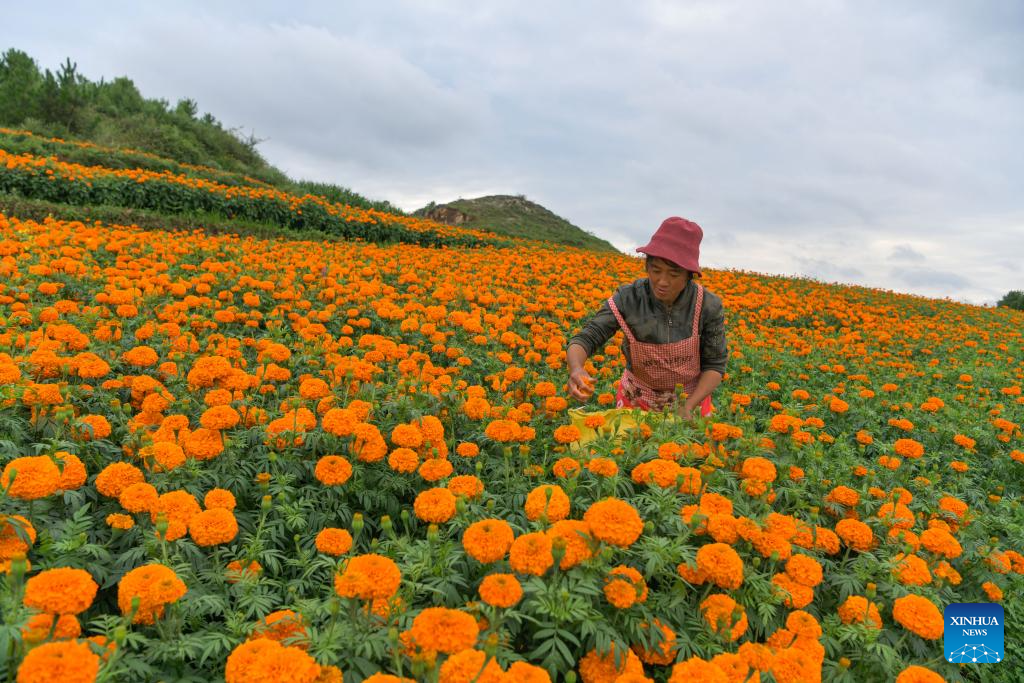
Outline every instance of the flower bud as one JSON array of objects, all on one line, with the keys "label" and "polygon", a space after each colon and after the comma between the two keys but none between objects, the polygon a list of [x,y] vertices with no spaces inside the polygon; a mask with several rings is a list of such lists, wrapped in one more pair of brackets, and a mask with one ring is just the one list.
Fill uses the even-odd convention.
[{"label": "flower bud", "polygon": [[437,524],[433,523],[428,525],[427,534],[427,539],[432,543],[436,543],[439,539],[439,532]]},{"label": "flower bud", "polygon": [[383,515],[380,520],[381,527],[384,533],[390,538],[395,538],[395,535],[392,521],[389,515]]},{"label": "flower bud", "polygon": [[364,526],[364,521],[362,513],[354,513],[352,521],[352,527],[354,534],[358,535],[362,530]]},{"label": "flower bud", "polygon": [[557,536],[552,539],[552,555],[554,559],[554,566],[559,568],[561,562],[565,555],[567,542],[562,536]]},{"label": "flower bud", "polygon": [[162,541],[166,539],[169,523],[165,513],[161,512],[157,514],[156,529]]},{"label": "flower bud", "polygon": [[265,511],[269,510],[272,506],[272,495],[263,495],[261,501],[261,509]]}]

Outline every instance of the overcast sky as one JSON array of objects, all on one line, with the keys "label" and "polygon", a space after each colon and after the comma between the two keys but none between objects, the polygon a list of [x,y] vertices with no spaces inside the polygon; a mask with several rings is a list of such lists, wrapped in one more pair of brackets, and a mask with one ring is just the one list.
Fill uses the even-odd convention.
[{"label": "overcast sky", "polygon": [[191,98],[225,124],[266,139],[259,148],[268,160],[294,177],[338,183],[412,211],[430,201],[519,192],[632,254],[668,215],[682,215],[703,225],[702,266],[791,274],[991,305],[1010,289],[1024,289],[1024,2],[1016,0],[790,0],[509,2],[295,2],[6,3],[0,23],[0,49],[17,46],[51,69],[70,56],[89,79],[127,75],[147,97]]}]

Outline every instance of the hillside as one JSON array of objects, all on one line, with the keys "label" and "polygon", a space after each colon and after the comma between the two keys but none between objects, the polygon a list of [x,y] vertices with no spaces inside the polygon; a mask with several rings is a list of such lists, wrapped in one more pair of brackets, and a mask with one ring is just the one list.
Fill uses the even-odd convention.
[{"label": "hillside", "polygon": [[[289,193],[322,195],[349,205],[401,214],[401,210],[388,202],[368,199],[345,187],[292,179],[266,161],[257,149],[260,140],[252,133],[244,135],[240,129],[228,129],[210,113],[200,114],[198,102],[185,97],[173,106],[165,100],[144,97],[130,78],[123,76],[108,80],[92,81],[80,72],[70,58],[56,71],[42,68],[25,52],[12,48],[0,55],[0,126],[33,133],[37,137],[32,142],[3,140],[6,151],[54,154],[62,161],[101,165],[111,168],[150,168],[155,162],[151,155],[182,164],[201,165],[227,174],[262,182]],[[90,142],[91,146],[63,146],[57,149],[45,147],[42,140],[47,138],[73,138]]]},{"label": "hillside", "polygon": [[421,216],[449,224],[490,231],[500,234],[561,244],[599,251],[617,251],[610,243],[576,226],[542,206],[531,201],[522,196],[494,195],[471,199],[460,199],[440,205],[432,203],[414,212],[413,215]]}]

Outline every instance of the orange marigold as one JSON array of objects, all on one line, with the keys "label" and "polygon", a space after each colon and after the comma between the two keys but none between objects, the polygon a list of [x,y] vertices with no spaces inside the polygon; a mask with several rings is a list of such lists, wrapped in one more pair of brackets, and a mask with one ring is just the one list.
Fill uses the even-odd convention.
[{"label": "orange marigold", "polygon": [[559,565],[560,569],[565,570],[577,565],[593,556],[592,541],[588,523],[577,520],[560,520],[552,525],[546,532],[553,540],[560,538],[564,543],[564,554]]},{"label": "orange marigold", "polygon": [[86,570],[65,567],[45,570],[27,580],[25,584],[23,601],[26,606],[35,608],[44,613],[59,614],[79,614],[91,605],[97,593],[98,585]]},{"label": "orange marigold", "polygon": [[722,543],[713,543],[701,547],[698,551],[696,558],[698,571],[708,580],[725,589],[736,589],[742,584],[744,569],[742,560],[738,554],[732,547]]},{"label": "orange marigold", "polygon": [[448,521],[456,514],[456,498],[452,492],[444,488],[431,488],[418,494],[414,501],[414,510],[416,517],[422,521],[433,523],[443,523]]},{"label": "orange marigold", "polygon": [[4,489],[9,497],[25,500],[33,500],[50,496],[60,488],[61,473],[57,466],[50,457],[45,456],[30,456],[16,458],[7,463],[0,478],[0,489]]},{"label": "orange marigold", "polygon": [[900,672],[896,679],[895,683],[945,683],[945,679],[940,675],[926,668],[916,665],[910,665]]},{"label": "orange marigold", "polygon": [[868,551],[874,546],[875,540],[873,532],[869,526],[863,522],[853,519],[843,519],[838,522],[835,529],[836,533],[845,544],[854,549],[860,551]]},{"label": "orange marigold", "polygon": [[603,655],[594,650],[589,651],[579,662],[578,669],[583,683],[614,683],[619,677],[629,675],[643,675],[644,671],[642,662],[632,650],[628,650],[624,653],[617,653],[613,642],[609,651]]},{"label": "orange marigold", "polygon": [[939,638],[943,635],[944,627],[942,614],[934,604],[926,598],[918,595],[911,594],[896,599],[893,605],[893,619],[905,628],[925,639],[934,640]]},{"label": "orange marigold", "polygon": [[703,616],[713,632],[717,633],[722,632],[727,634],[730,642],[735,642],[747,629],[749,625],[744,608],[729,596],[722,594],[711,594],[699,605]]},{"label": "orange marigold", "polygon": [[788,576],[796,582],[802,585],[813,588],[821,583],[823,579],[823,571],[819,562],[811,557],[801,554],[797,554],[790,557],[786,564],[786,572]]},{"label": "orange marigold", "polygon": [[318,481],[327,486],[334,486],[341,485],[348,481],[352,474],[352,464],[345,458],[338,455],[328,455],[320,458],[315,468],[315,476]]},{"label": "orange marigold", "polygon": [[554,563],[552,539],[541,531],[522,535],[515,539],[510,548],[509,557],[510,566],[516,573],[540,576],[544,574]]},{"label": "orange marigold", "polygon": [[591,535],[601,541],[620,547],[629,547],[638,539],[643,530],[643,522],[639,514],[633,506],[626,502],[615,498],[608,498],[592,504],[584,514],[583,520],[590,526]]},{"label": "orange marigold", "polygon": [[698,681],[705,683],[729,683],[727,676],[719,667],[699,657],[695,656],[685,661],[675,664],[667,681],[669,683],[691,683]]},{"label": "orange marigold", "polygon": [[548,522],[563,520],[568,516],[570,509],[570,499],[559,485],[542,485],[533,489],[528,495],[525,502],[525,511],[528,519],[534,521],[545,517]]},{"label": "orange marigold", "polygon": [[76,640],[48,643],[35,647],[28,651],[18,668],[17,683],[51,683],[55,681],[62,683],[93,683],[99,671],[100,657],[93,653],[87,641]]},{"label": "orange marigold", "polygon": [[479,587],[479,594],[484,602],[494,607],[507,608],[516,605],[522,597],[523,593],[522,586],[513,574],[498,573],[486,576]]},{"label": "orange marigold", "polygon": [[227,657],[224,674],[226,683],[269,683],[286,680],[290,683],[315,683],[321,673],[321,668],[312,657],[300,648],[285,646],[278,642],[267,638],[257,638],[240,644]]},{"label": "orange marigold", "polygon": [[151,625],[162,616],[166,605],[176,602],[187,592],[187,587],[170,567],[157,563],[151,563],[134,569],[125,574],[118,583],[118,605],[125,616],[131,614],[133,602],[138,599],[138,609],[133,618],[133,623]]},{"label": "orange marigold", "polygon": [[500,519],[485,519],[472,523],[464,533],[462,542],[464,548],[469,555],[478,561],[485,564],[498,561],[504,558],[515,538],[512,528],[508,523]]},{"label": "orange marigold", "polygon": [[451,654],[472,648],[476,643],[479,633],[479,627],[474,617],[462,611],[441,607],[431,607],[423,610],[414,618],[410,631],[411,637],[417,648]]},{"label": "orange marigold", "polygon": [[472,500],[481,496],[484,491],[484,484],[478,477],[471,475],[461,475],[453,477],[448,483],[447,487],[451,492],[457,496],[467,498]]},{"label": "orange marigold", "polygon": [[372,553],[357,556],[349,560],[345,565],[342,573],[335,576],[335,590],[342,597],[356,597],[366,600],[391,598],[397,591],[401,582],[401,573],[396,563],[389,558]]},{"label": "orange marigold", "polygon": [[200,512],[191,517],[188,523],[189,534],[195,543],[202,547],[207,547],[230,542],[237,536],[239,528],[234,514],[231,510],[223,508],[213,508]]}]

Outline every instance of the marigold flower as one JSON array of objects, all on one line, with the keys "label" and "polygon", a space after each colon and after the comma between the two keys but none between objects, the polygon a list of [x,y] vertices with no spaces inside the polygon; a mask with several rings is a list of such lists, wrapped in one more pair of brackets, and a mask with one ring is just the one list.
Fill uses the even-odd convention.
[{"label": "marigold flower", "polygon": [[472,475],[459,475],[451,479],[448,483],[447,487],[452,493],[458,497],[464,497],[471,500],[474,500],[480,497],[484,491],[484,484],[480,479]]},{"label": "marigold flower", "polygon": [[743,562],[737,552],[731,547],[722,543],[713,543],[701,547],[698,551],[696,556],[697,570],[708,580],[725,589],[736,589],[743,583]]},{"label": "marigold flower", "polygon": [[[594,650],[589,651],[578,663],[578,669],[583,683],[614,683],[620,676],[644,674],[642,662],[632,650],[628,650],[624,653],[617,653],[613,642],[609,651],[603,655]],[[616,661],[620,663],[616,667]]]},{"label": "marigold flower", "polygon": [[516,573],[542,576],[554,563],[554,558],[552,552],[552,539],[542,532],[535,532],[522,535],[515,539],[510,547],[509,556],[510,565]]},{"label": "marigold flower", "polygon": [[452,492],[444,488],[433,488],[422,492],[417,495],[414,502],[414,510],[416,517],[422,521],[433,523],[443,523],[448,521],[456,514],[456,498]]},{"label": "marigold flower", "polygon": [[601,541],[623,548],[630,546],[638,539],[643,530],[643,522],[635,508],[627,502],[614,498],[608,498],[592,504],[584,514],[584,520],[590,527],[591,535]]},{"label": "marigold flower", "polygon": [[134,525],[134,521],[132,517],[128,515],[116,513],[112,513],[105,518],[105,522],[112,528],[120,530],[126,530],[131,529]]},{"label": "marigold flower", "polygon": [[71,614],[63,614],[58,617],[54,614],[45,613],[32,616],[21,629],[22,637],[27,644],[34,645],[44,642],[48,639],[57,640],[64,640],[78,638],[81,634],[81,626],[77,618]]},{"label": "marigold flower", "polygon": [[919,442],[913,439],[901,438],[894,443],[894,449],[897,454],[905,458],[917,459],[924,455],[925,450],[923,445]]},{"label": "marigold flower", "polygon": [[300,639],[296,642],[292,642],[288,645],[305,650],[307,646],[308,635],[302,615],[290,610],[278,610],[267,615],[257,623],[253,630],[253,636],[249,639],[264,638],[284,644],[284,641]]},{"label": "marigold flower", "polygon": [[812,588],[820,584],[823,579],[823,571],[821,565],[813,558],[805,555],[797,554],[790,557],[786,564],[786,574],[797,583]]},{"label": "marigold flower", "polygon": [[155,508],[150,510],[151,521],[155,523],[160,513],[164,514],[168,522],[168,528],[166,536],[166,540],[176,540],[188,533],[188,524],[192,517],[200,513],[201,509],[197,501],[193,495],[183,490],[176,490],[161,495]]},{"label": "marigold flower", "polygon": [[25,500],[33,500],[43,498],[51,495],[59,489],[61,481],[61,473],[57,466],[50,457],[45,456],[30,456],[16,458],[7,463],[0,478],[0,489],[5,490],[7,495],[13,498]]},{"label": "marigold flower", "polygon": [[224,673],[226,683],[267,683],[286,680],[290,683],[315,683],[321,672],[321,668],[314,659],[300,648],[285,646],[278,642],[264,637],[250,640],[239,645],[228,655]]},{"label": "marigold flower", "polygon": [[98,585],[89,573],[82,569],[66,568],[56,568],[42,571],[26,581],[23,601],[26,606],[35,608],[45,613],[60,614],[80,614],[92,604],[98,589]]},{"label": "marigold flower", "polygon": [[546,532],[553,542],[557,537],[564,542],[564,554],[559,565],[560,569],[565,570],[577,565],[593,556],[592,539],[589,526],[586,522],[577,520],[561,520],[554,523]]},{"label": "marigold flower", "polygon": [[159,472],[163,472],[170,471],[184,464],[186,459],[183,449],[176,443],[169,441],[158,441],[153,444],[151,452],[153,459],[157,465],[153,470]]},{"label": "marigold flower", "polygon": [[552,471],[554,475],[560,478],[569,478],[577,475],[582,467],[576,459],[569,457],[562,457],[557,460],[552,467]]},{"label": "marigold flower", "polygon": [[200,418],[200,423],[203,428],[216,431],[234,428],[240,422],[241,417],[235,409],[226,405],[220,405],[209,408],[203,412]]},{"label": "marigold flower", "polygon": [[699,657],[695,656],[685,661],[675,664],[667,681],[669,683],[691,683],[698,681],[705,683],[729,683],[727,676],[719,667]]},{"label": "marigold flower", "polygon": [[84,440],[104,439],[111,435],[112,430],[110,423],[104,415],[86,415],[79,418],[78,421],[82,426],[79,431],[80,437]]},{"label": "marigold flower", "polygon": [[745,459],[741,467],[740,476],[745,479],[754,479],[766,482],[771,482],[775,481],[777,474],[775,464],[766,458],[760,457],[750,457]]},{"label": "marigold flower", "polygon": [[508,523],[500,519],[485,519],[472,523],[464,533],[462,542],[464,548],[469,555],[478,561],[485,564],[498,561],[504,558],[515,539],[514,532]]},{"label": "marigold flower", "polygon": [[316,479],[326,486],[334,486],[341,485],[348,481],[352,474],[352,464],[345,458],[338,455],[329,455],[319,458],[314,472]]},{"label": "marigold flower", "polygon": [[469,442],[461,442],[456,448],[456,453],[461,457],[469,458],[476,457],[480,452],[477,444]]},{"label": "marigold flower", "polygon": [[220,455],[224,449],[223,437],[220,431],[202,427],[188,433],[182,445],[182,449],[186,456],[202,461],[210,460]]},{"label": "marigold flower", "polygon": [[730,642],[735,642],[747,629],[749,624],[746,616],[745,609],[729,596],[722,594],[711,594],[700,605],[702,615],[714,633],[725,632]]},{"label": "marigold flower", "polygon": [[506,683],[507,679],[506,675],[495,658],[488,656],[484,651],[473,649],[466,649],[449,656],[441,666],[439,673],[439,683]]},{"label": "marigold flower", "polygon": [[573,425],[562,425],[555,429],[553,436],[558,443],[567,444],[578,441],[581,437],[579,429]]},{"label": "marigold flower", "polygon": [[901,671],[897,677],[895,683],[945,683],[945,679],[940,675],[926,668],[916,665],[910,665]]},{"label": "marigold flower", "polygon": [[49,683],[56,681],[63,683],[93,683],[98,673],[101,659],[93,653],[87,641],[72,640],[48,643],[35,647],[28,651],[18,668],[17,683]]},{"label": "marigold flower", "polygon": [[228,510],[234,510],[236,506],[236,500],[233,494],[228,490],[221,488],[215,488],[208,491],[204,498],[204,505],[207,509],[218,508],[222,508]]},{"label": "marigold flower", "polygon": [[61,463],[61,472],[59,486],[59,491],[71,491],[79,489],[86,482],[87,476],[87,472],[83,462],[76,455],[63,451],[58,451],[54,453],[54,458]]},{"label": "marigold flower", "polygon": [[96,487],[100,494],[112,498],[118,498],[123,490],[132,484],[145,482],[145,477],[141,470],[129,463],[117,462],[106,466],[97,476],[95,483]]},{"label": "marigold flower", "polygon": [[568,516],[570,509],[570,500],[561,487],[557,485],[542,485],[533,489],[528,495],[525,502],[525,510],[528,520],[535,521],[545,516],[549,522],[563,520]]},{"label": "marigold flower", "polygon": [[133,623],[151,625],[163,615],[165,607],[181,598],[187,591],[187,587],[170,567],[157,563],[151,563],[134,569],[125,574],[118,583],[118,604],[123,615],[129,615],[132,610],[132,604],[135,599],[139,599],[138,611],[134,614]]},{"label": "marigold flower", "polygon": [[419,468],[419,474],[426,482],[436,482],[450,475],[453,471],[453,465],[447,459],[441,458],[427,458]]},{"label": "marigold flower", "polygon": [[631,607],[635,604],[637,595],[634,586],[628,581],[621,579],[613,579],[605,583],[603,590],[605,597],[610,604],[619,609],[627,609]]},{"label": "marigold flower", "polygon": [[394,450],[388,457],[388,465],[394,471],[407,474],[415,471],[419,465],[419,456],[414,450],[402,447]]},{"label": "marigold flower", "polygon": [[801,609],[807,606],[813,600],[814,594],[813,589],[802,585],[794,581],[785,573],[773,575],[772,583],[775,588],[775,593],[782,597],[784,606],[794,609]]},{"label": "marigold flower", "polygon": [[834,531],[844,543],[855,550],[864,552],[869,550],[875,545],[875,540],[873,532],[868,525],[858,520],[852,519],[843,519],[838,522]]},{"label": "marigold flower", "polygon": [[895,621],[908,630],[925,639],[932,640],[938,639],[943,635],[944,627],[942,614],[934,604],[926,598],[918,595],[911,594],[896,599],[893,605],[893,617]]},{"label": "marigold flower", "polygon": [[188,528],[189,534],[195,543],[203,548],[224,543],[228,543],[236,537],[238,532],[238,525],[235,516],[231,510],[223,508],[212,508],[205,511],[200,512],[191,517],[188,522]]},{"label": "marigold flower", "polygon": [[636,465],[631,472],[631,480],[638,484],[653,484],[663,488],[675,487],[679,475],[682,469],[678,463],[673,460],[659,458]]},{"label": "marigold flower", "polygon": [[158,503],[159,495],[155,487],[148,483],[144,482],[128,485],[121,493],[119,497],[119,502],[125,510],[132,513],[149,512],[156,508]]},{"label": "marigold flower", "polygon": [[397,591],[401,581],[401,573],[396,563],[389,558],[373,553],[355,556],[346,562],[342,573],[335,576],[335,590],[342,597],[356,597],[364,600],[381,599],[390,599]]},{"label": "marigold flower", "polygon": [[498,573],[489,575],[484,578],[479,588],[479,593],[483,601],[489,605],[501,608],[511,607],[518,603],[523,594],[522,586],[513,574]]},{"label": "marigold flower", "polygon": [[866,598],[862,596],[853,595],[847,598],[838,609],[839,616],[844,624],[855,624],[862,623],[876,629],[882,629],[882,620],[877,606]]},{"label": "marigold flower", "polygon": [[411,640],[421,649],[451,654],[472,648],[475,644],[479,634],[478,622],[471,615],[458,610],[441,607],[431,607],[423,610],[414,618],[410,631]]}]

